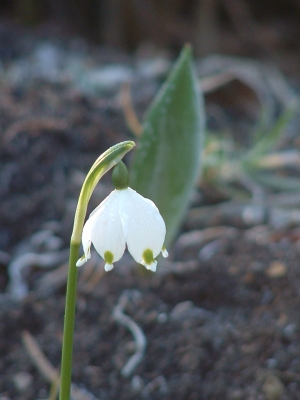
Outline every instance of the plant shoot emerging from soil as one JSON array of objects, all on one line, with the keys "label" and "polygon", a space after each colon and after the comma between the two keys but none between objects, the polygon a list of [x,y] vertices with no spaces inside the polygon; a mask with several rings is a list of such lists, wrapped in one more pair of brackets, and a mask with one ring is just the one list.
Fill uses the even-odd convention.
[{"label": "plant shoot emerging from soil", "polygon": [[[135,191],[128,187],[129,180],[127,168],[120,159],[134,146],[134,142],[127,141],[114,146],[98,158],[87,175],[82,187],[74,220],[74,226],[71,238],[69,268],[66,301],[61,371],[60,400],[70,400],[72,364],[73,340],[76,298],[77,276],[77,267],[86,262],[90,257],[90,248],[92,243],[105,261],[105,271],[113,269],[113,262],[118,261],[123,255],[126,244],[134,259],[151,271],[155,271],[157,263],[155,259],[161,251],[165,258],[168,254],[164,246],[166,227],[163,219],[153,202],[141,196]],[[89,200],[94,189],[99,180],[108,170],[115,166],[112,178],[115,189],[92,213],[84,226],[84,221]],[[84,255],[78,260],[81,237],[84,251]]]},{"label": "plant shoot emerging from soil", "polygon": [[[92,243],[105,261],[105,271],[111,270],[114,263],[122,257],[126,245],[133,258],[151,271],[155,271],[157,264],[156,258],[161,252],[165,258],[168,254],[163,243],[171,243],[187,208],[191,194],[199,173],[200,159],[204,134],[204,125],[205,117],[202,99],[199,95],[198,83],[192,61],[192,51],[190,46],[185,46],[177,62],[172,69],[167,79],[150,108],[144,123],[139,145],[131,170],[132,186],[135,190],[128,187],[128,173],[121,159],[135,144],[129,140],[114,146],[99,157],[90,170],[83,184],[77,206],[71,240],[62,358],[61,373],[60,400],[70,400],[74,322],[75,318],[76,292],[78,267],[83,264],[90,258],[90,251]],[[84,225],[88,203],[92,193],[99,180],[114,165],[113,180],[115,189],[92,213]],[[82,240],[84,254],[79,260],[79,249]],[[153,202],[158,205],[160,212]]]},{"label": "plant shoot emerging from soil", "polygon": [[66,298],[64,326],[61,368],[60,391],[60,400],[70,400],[72,366],[73,342],[75,315],[77,280],[78,268],[75,266],[78,259],[83,227],[89,200],[95,187],[103,175],[110,169],[120,162],[124,155],[134,147],[135,143],[131,141],[124,141],[110,148],[99,157],[92,166],[86,177],[81,190],[75,215],[72,236],[71,235],[69,265]]}]

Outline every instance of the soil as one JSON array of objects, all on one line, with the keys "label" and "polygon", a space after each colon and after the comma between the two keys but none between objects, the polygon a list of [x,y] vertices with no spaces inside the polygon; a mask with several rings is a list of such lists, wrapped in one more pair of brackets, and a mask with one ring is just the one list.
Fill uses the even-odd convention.
[{"label": "soil", "polygon": [[[104,273],[102,261],[94,255],[90,263],[80,268],[74,346],[73,381],[79,392],[77,399],[122,400],[134,399],[219,400],[295,400],[300,398],[300,240],[300,231],[296,224],[274,227],[267,218],[251,224],[244,223],[236,216],[220,218],[219,201],[201,197],[197,188],[194,201],[167,260],[160,259],[157,274],[146,273],[126,254],[110,273]],[[49,399],[51,388],[51,368],[43,368],[45,361],[41,354],[35,355],[27,339],[32,338],[49,363],[59,370],[60,363],[65,295],[68,245],[77,198],[84,175],[97,157],[110,146],[122,140],[134,138],[127,127],[119,99],[119,86],[103,87],[96,92],[85,91],[65,74],[63,80],[54,73],[51,77],[43,75],[34,57],[43,42],[28,38],[26,54],[20,39],[14,39],[8,55],[2,40],[3,68],[1,79],[0,114],[1,137],[0,160],[1,193],[0,214],[0,302],[0,400]],[[146,339],[146,349],[140,363],[126,376],[123,368],[135,351],[135,343],[131,332],[115,320],[115,311],[124,301],[124,313],[136,323]],[[143,78],[136,76],[133,85],[133,101],[139,117],[143,114],[163,80],[158,72],[155,77]],[[83,65],[116,58],[115,54],[92,52],[80,48]],[[97,188],[91,202],[91,210],[111,191],[109,174]],[[26,263],[22,271],[23,288],[18,281],[12,285],[12,268],[17,262]],[[78,52],[78,43],[70,49],[56,44],[64,61]],[[211,205],[210,222],[193,216],[204,206]],[[23,262],[27,254],[45,255],[47,261],[36,258]],[[118,59],[122,61],[127,57],[120,55]],[[24,60],[30,60],[28,68]]]}]

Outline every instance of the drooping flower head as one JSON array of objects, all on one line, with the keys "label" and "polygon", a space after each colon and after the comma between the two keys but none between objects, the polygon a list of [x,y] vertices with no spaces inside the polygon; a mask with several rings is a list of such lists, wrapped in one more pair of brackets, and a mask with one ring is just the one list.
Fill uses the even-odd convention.
[{"label": "drooping flower head", "polygon": [[105,199],[101,203],[91,214],[84,226],[82,236],[82,241],[84,254],[77,262],[77,267],[83,264],[91,257],[90,250],[92,243],[97,251],[105,261],[105,270],[108,271],[113,268],[113,263],[121,259],[126,246],[136,262],[143,264],[148,269],[152,271],[156,270],[157,262],[155,259],[161,251],[165,258],[168,254],[163,245],[166,233],[166,226],[155,204],[150,200],[145,198],[132,189],[128,187],[128,173],[125,165],[121,162],[114,168],[113,175],[113,182],[116,189]]}]

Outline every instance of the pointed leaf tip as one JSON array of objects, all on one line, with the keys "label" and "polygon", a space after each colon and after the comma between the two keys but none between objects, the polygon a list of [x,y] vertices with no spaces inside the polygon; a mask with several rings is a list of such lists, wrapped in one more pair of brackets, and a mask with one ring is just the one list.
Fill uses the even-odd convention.
[{"label": "pointed leaf tip", "polygon": [[178,60],[173,67],[167,79],[150,107],[143,126],[143,131],[140,143],[136,153],[131,172],[131,185],[144,196],[154,201],[161,213],[166,223],[167,229],[166,246],[170,244],[176,233],[189,203],[193,187],[199,174],[200,158],[203,144],[205,119],[203,96],[199,91],[199,87],[192,61],[192,46],[186,45],[183,49]]}]

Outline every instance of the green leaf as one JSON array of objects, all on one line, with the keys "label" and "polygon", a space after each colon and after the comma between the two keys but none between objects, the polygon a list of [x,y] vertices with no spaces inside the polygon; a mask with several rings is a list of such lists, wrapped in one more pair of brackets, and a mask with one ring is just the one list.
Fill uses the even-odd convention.
[{"label": "green leaf", "polygon": [[284,131],[288,125],[294,117],[299,107],[298,103],[296,99],[292,99],[290,103],[281,114],[272,128],[267,131],[261,132],[257,137],[253,146],[245,155],[242,160],[245,168],[255,166],[260,159],[264,155],[272,150],[278,140],[282,135]]},{"label": "green leaf", "polygon": [[169,245],[177,232],[190,200],[192,190],[199,175],[200,159],[203,145],[205,116],[202,96],[192,63],[192,52],[190,46],[185,46],[178,60],[171,71],[167,80],[154,100],[144,122],[142,136],[133,162],[131,174],[131,186],[144,196],[153,200],[159,209],[166,223],[167,231],[166,244]]}]

